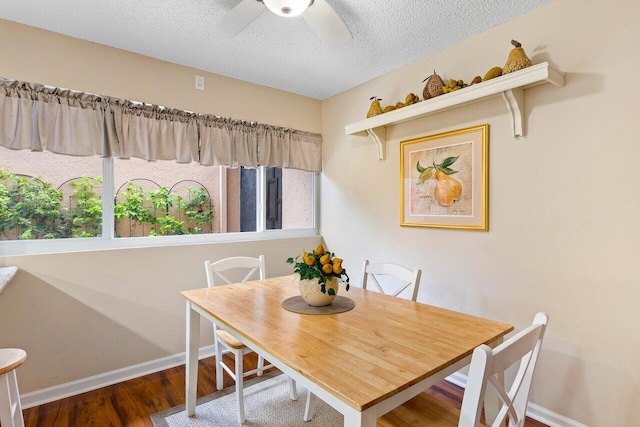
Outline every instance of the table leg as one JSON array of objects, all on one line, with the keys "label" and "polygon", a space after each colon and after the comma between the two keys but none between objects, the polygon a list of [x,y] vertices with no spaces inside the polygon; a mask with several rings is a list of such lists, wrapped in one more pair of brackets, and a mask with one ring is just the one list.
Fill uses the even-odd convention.
[{"label": "table leg", "polygon": [[307,392],[307,397],[303,419],[306,422],[311,421],[314,415],[317,398],[313,393],[309,392]]},{"label": "table leg", "polygon": [[186,390],[186,403],[187,415],[191,417],[195,415],[195,408],[197,393],[198,362],[200,325],[200,314],[191,308],[191,304],[188,300],[186,303]]},{"label": "table leg", "polygon": [[377,423],[377,417],[375,412],[371,411],[366,411],[362,412],[351,410],[344,414],[344,427],[376,427]]}]

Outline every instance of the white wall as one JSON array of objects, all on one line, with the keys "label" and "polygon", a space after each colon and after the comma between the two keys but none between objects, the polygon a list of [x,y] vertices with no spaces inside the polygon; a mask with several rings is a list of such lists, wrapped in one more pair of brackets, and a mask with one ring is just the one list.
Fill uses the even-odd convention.
[{"label": "white wall", "polygon": [[[635,363],[640,350],[640,277],[637,266],[640,255],[640,147],[638,135],[640,88],[636,81],[640,63],[640,5],[634,0],[622,0],[607,4],[593,0],[557,0],[527,14],[323,102],[324,169],[321,200],[321,232],[328,246],[344,258],[347,269],[359,271],[363,259],[395,261],[424,269],[419,300],[513,324],[519,329],[531,322],[536,311],[545,310],[550,316],[550,324],[531,396],[533,402],[558,413],[592,426],[634,426],[639,418],[640,371]],[[486,123],[490,123],[490,230],[485,232],[399,227],[399,145],[400,141]],[[512,38],[521,42],[534,63],[548,61],[566,72],[566,87],[540,86],[526,91],[527,136],[517,141],[510,136],[511,121],[500,97],[388,128],[387,160],[378,161],[375,145],[368,139],[344,134],[345,125],[365,118],[372,95],[383,98],[383,105],[402,100],[408,92],[422,94],[422,80],[435,69],[443,76],[469,80],[506,61]]]}]

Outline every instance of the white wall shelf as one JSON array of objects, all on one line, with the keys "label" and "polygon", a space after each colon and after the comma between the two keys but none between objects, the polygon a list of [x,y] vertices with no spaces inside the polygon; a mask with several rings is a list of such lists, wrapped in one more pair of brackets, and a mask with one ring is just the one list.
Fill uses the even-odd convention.
[{"label": "white wall shelf", "polygon": [[349,124],[345,128],[346,135],[369,136],[377,144],[379,160],[384,160],[386,152],[386,131],[387,127],[472,103],[495,96],[502,96],[512,119],[514,137],[524,136],[524,90],[541,84],[550,83],[558,87],[564,86],[565,74],[544,62],[491,80],[470,86],[465,88],[386,113]]}]

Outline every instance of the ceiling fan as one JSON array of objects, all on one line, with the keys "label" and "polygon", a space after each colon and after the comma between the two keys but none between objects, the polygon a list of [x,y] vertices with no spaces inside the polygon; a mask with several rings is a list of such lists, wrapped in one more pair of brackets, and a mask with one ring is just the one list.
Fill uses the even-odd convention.
[{"label": "ceiling fan", "polygon": [[243,0],[227,13],[219,23],[217,29],[219,33],[228,37],[233,37],[244,29],[252,22],[266,9],[280,16],[289,17],[302,16],[317,36],[335,48],[346,43],[353,37],[344,22],[331,6],[324,0]]}]

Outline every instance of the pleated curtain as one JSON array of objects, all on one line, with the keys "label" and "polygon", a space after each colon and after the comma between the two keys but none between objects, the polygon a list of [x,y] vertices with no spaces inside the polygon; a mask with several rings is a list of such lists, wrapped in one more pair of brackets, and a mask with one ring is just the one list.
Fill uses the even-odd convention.
[{"label": "pleated curtain", "polygon": [[0,145],[12,149],[45,150],[64,155],[113,157],[125,159],[134,157],[149,161],[174,160],[179,163],[198,162],[204,166],[216,165],[254,167],[263,166],[300,169],[320,173],[322,165],[322,135],[297,130],[167,108],[159,106],[12,80],[0,79]]}]

